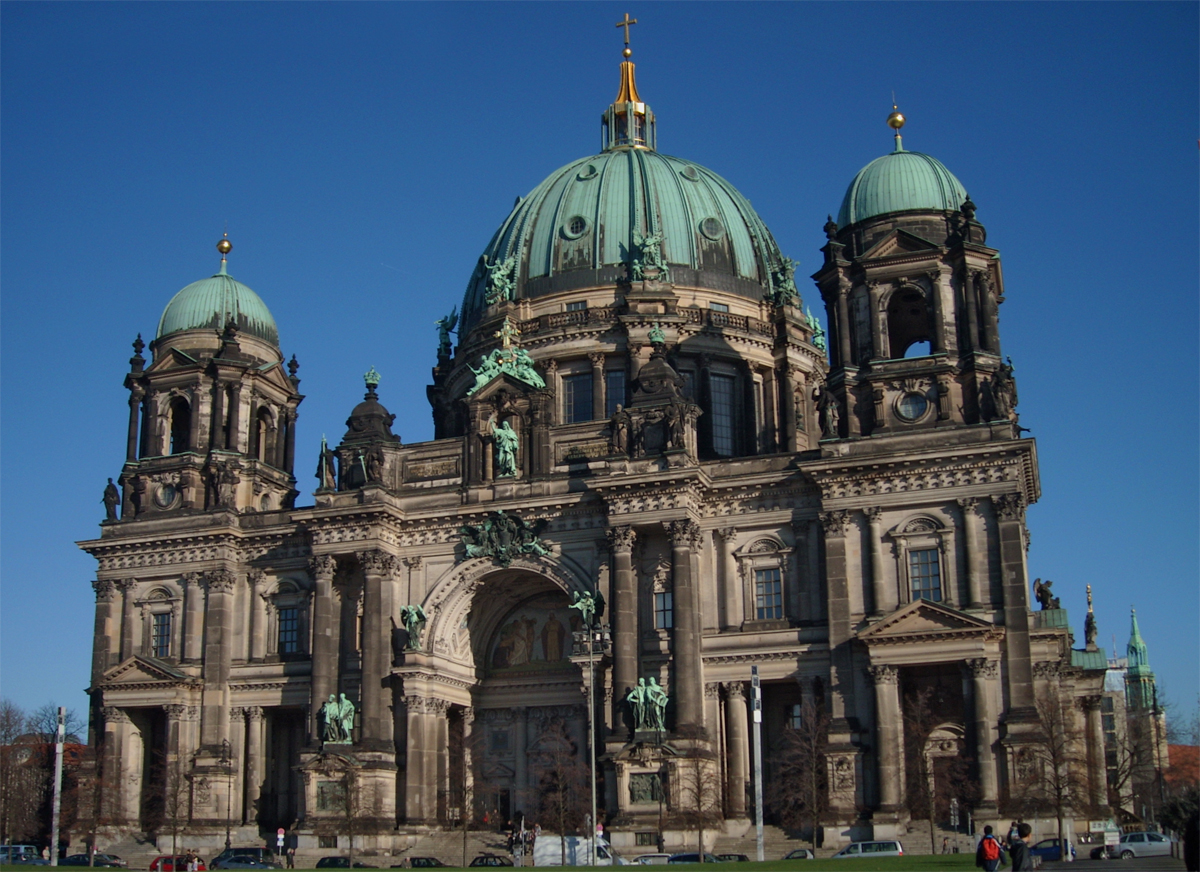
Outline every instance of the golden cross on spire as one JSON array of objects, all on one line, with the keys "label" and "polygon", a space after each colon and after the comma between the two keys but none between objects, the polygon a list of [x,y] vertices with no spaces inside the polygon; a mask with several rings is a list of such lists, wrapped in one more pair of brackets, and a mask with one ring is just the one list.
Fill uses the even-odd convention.
[{"label": "golden cross on spire", "polygon": [[624,42],[627,49],[629,45],[629,27],[632,25],[637,23],[637,19],[630,19],[628,12],[624,13],[624,20],[616,23],[616,27],[620,28],[624,27]]}]

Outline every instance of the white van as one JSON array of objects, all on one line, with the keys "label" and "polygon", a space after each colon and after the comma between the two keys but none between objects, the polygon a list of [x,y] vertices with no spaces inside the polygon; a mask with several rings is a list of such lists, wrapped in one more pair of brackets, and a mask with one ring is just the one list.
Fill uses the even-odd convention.
[{"label": "white van", "polygon": [[[533,855],[533,866],[584,866],[591,865],[591,840],[582,836],[560,836],[544,831],[535,841]],[[602,836],[596,844],[596,866],[629,865],[628,861],[618,855]]]},{"label": "white van", "polygon": [[876,857],[883,856],[903,856],[904,852],[900,842],[892,840],[853,842],[834,855],[831,859],[870,856]]}]

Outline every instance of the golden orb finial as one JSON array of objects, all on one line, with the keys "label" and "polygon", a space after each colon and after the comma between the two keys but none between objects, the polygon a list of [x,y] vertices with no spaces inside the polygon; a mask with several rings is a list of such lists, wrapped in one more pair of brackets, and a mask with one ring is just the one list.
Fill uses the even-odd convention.
[{"label": "golden orb finial", "polygon": [[893,103],[893,110],[887,119],[887,124],[892,128],[898,132],[906,123],[905,115],[898,111],[896,105]]},{"label": "golden orb finial", "polygon": [[232,245],[228,238],[227,234],[226,232],[216,246],[218,250],[222,255],[222,258],[231,251]]},{"label": "golden orb finial", "polygon": [[623,57],[628,58],[632,56],[632,50],[628,46],[623,49]]}]

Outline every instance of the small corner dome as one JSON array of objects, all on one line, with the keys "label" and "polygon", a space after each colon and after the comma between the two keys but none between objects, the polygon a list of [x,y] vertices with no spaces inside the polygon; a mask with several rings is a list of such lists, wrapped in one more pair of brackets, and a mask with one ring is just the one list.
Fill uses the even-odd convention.
[{"label": "small corner dome", "polygon": [[227,322],[232,319],[241,333],[259,338],[278,347],[278,330],[270,311],[260,297],[248,287],[226,274],[224,263],[219,273],[188,285],[177,293],[164,309],[157,331],[157,339],[176,333],[192,330],[222,330]]},{"label": "small corner dome", "polygon": [[848,187],[837,217],[837,224],[841,228],[885,214],[909,211],[957,211],[967,198],[967,192],[958,180],[940,161],[926,154],[899,149],[876,159],[860,170]]},{"label": "small corner dome", "polygon": [[489,269],[513,258],[514,298],[534,298],[572,289],[616,283],[625,275],[636,233],[659,232],[663,237],[663,254],[675,284],[731,292],[758,301],[771,286],[773,271],[781,268],[782,258],[774,238],[748,201],[725,179],[701,165],[646,149],[614,149],[570,163],[551,174],[527,196],[520,198],[485,250],[469,282],[462,306],[461,336],[478,323],[485,309]]}]

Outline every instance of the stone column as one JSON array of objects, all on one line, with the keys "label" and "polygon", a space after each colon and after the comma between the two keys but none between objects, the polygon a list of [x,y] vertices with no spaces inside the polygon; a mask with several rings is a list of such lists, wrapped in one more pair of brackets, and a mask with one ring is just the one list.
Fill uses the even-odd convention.
[{"label": "stone column", "polygon": [[823,578],[821,570],[822,527],[820,519],[814,518],[807,521],[806,554],[805,558],[807,565],[809,582],[807,586],[809,591],[813,619],[823,621],[827,616],[827,604],[823,589]]},{"label": "stone column", "polygon": [[392,555],[380,550],[358,552],[357,557],[364,571],[362,650],[362,725],[361,742],[364,746],[381,745],[374,750],[385,750],[384,744],[390,747],[391,739],[386,709],[385,680],[390,685],[391,660],[390,579],[396,561]]},{"label": "stone column", "polygon": [[984,591],[990,591],[990,586],[987,582],[985,557],[986,553],[980,541],[981,517],[977,498],[959,498],[957,502],[962,512],[964,532],[963,541],[966,554],[969,608],[984,608],[990,605],[990,596],[985,596]]},{"label": "stone column", "polygon": [[234,594],[235,574],[228,570],[215,570],[205,574],[208,589],[203,674],[202,745],[212,748],[221,745],[222,741],[230,739],[229,722],[229,678],[232,655]]},{"label": "stone column", "polygon": [[839,282],[836,294],[837,332],[836,338],[839,355],[838,366],[844,368],[853,366],[851,343],[851,323],[849,315],[848,297],[852,287],[849,281],[843,278]]},{"label": "stone column", "polygon": [[474,782],[472,737],[475,712],[472,707],[466,706],[461,708],[462,728],[462,759],[464,785],[462,813],[466,819],[470,820],[470,810],[465,801],[469,797],[474,797]]},{"label": "stone column", "polygon": [[203,381],[199,380],[189,390],[190,414],[189,441],[188,446],[191,451],[196,452],[202,451],[199,445],[200,439],[200,401],[203,389]]},{"label": "stone column", "polygon": [[127,461],[134,461],[138,459],[138,438],[140,427],[139,414],[144,392],[139,388],[134,387],[131,391],[129,399],[129,415],[127,435]]},{"label": "stone column", "polygon": [[831,730],[848,729],[845,719],[848,713],[853,713],[852,635],[851,610],[845,537],[850,512],[843,510],[822,513],[820,517],[824,530],[827,589],[826,594],[831,666],[829,703],[832,721]]},{"label": "stone column", "polygon": [[115,583],[122,596],[120,658],[121,662],[134,655],[137,636],[135,596],[137,591],[137,583],[135,579],[122,579]]},{"label": "stone column", "polygon": [[336,561],[332,555],[318,555],[309,560],[309,570],[315,581],[315,592],[313,601],[312,654],[312,671],[310,688],[309,723],[310,744],[320,743],[322,737],[322,725],[320,719],[320,709],[336,690],[339,652],[337,642],[340,636],[334,609],[333,579],[336,569]]},{"label": "stone column", "polygon": [[137,821],[137,784],[131,782],[127,769],[125,752],[130,744],[131,722],[126,712],[120,708],[105,706],[100,709],[103,725],[103,776],[111,788],[101,792],[100,801],[103,805],[103,813],[113,824]]},{"label": "stone column", "polygon": [[182,653],[185,662],[196,662],[202,658],[204,607],[204,590],[200,573],[191,572],[182,574],[182,582],[185,598],[185,622]]},{"label": "stone column", "polygon": [[676,732],[685,735],[700,735],[703,731],[703,693],[701,651],[701,621],[698,598],[691,566],[692,551],[700,548],[701,536],[698,524],[689,518],[665,523],[672,543],[672,561],[674,604],[674,626],[672,642],[673,665],[670,692],[676,703]]},{"label": "stone column", "polygon": [[290,474],[294,474],[295,446],[295,433],[297,417],[296,409],[289,408],[284,415],[286,426],[283,463],[283,470]]},{"label": "stone column", "polygon": [[213,383],[212,389],[213,393],[210,441],[211,448],[218,449],[224,448],[226,444],[226,435],[224,434],[226,386],[218,377]]},{"label": "stone column", "polygon": [[981,334],[983,346],[986,350],[1001,356],[998,310],[999,301],[989,273],[986,269],[979,274],[979,281],[981,297]]},{"label": "stone column", "polygon": [[887,610],[893,607],[892,598],[888,596],[884,573],[884,568],[882,548],[882,508],[875,507],[863,510],[869,522],[870,554],[872,587],[874,602],[874,614],[879,617]]},{"label": "stone column", "polygon": [[249,633],[248,656],[251,661],[260,662],[265,658],[267,639],[267,609],[265,589],[266,573],[258,568],[251,568],[246,575],[249,585]]},{"label": "stone column", "polygon": [[727,527],[717,531],[721,541],[720,554],[724,620],[721,624],[722,629],[736,630],[740,628],[744,619],[744,595],[734,554],[737,531],[736,527]]},{"label": "stone column", "polygon": [[407,714],[407,732],[405,806],[407,823],[414,824],[436,821],[436,804],[431,804],[429,784],[430,757],[433,753],[431,736],[427,735],[427,712],[430,700],[420,696],[410,695],[405,698],[405,707]]},{"label": "stone column", "polygon": [[230,450],[235,452],[240,450],[240,430],[241,392],[242,386],[240,382],[235,382],[230,385],[230,392],[229,427],[226,447]]},{"label": "stone column", "polygon": [[773,366],[767,366],[760,369],[761,378],[763,383],[765,443],[763,453],[774,453],[781,450],[780,441],[778,435],[778,416],[779,406],[778,383],[775,377],[775,371]]},{"label": "stone column", "polygon": [[980,349],[979,338],[979,329],[976,280],[977,272],[973,270],[966,270],[963,277],[963,295],[966,307],[967,325],[967,334],[969,350],[976,351]]},{"label": "stone column", "polygon": [[116,663],[116,658],[112,655],[115,647],[119,653],[120,639],[115,612],[121,607],[116,605],[117,595],[116,585],[110,580],[94,580],[92,584],[96,598],[91,676],[92,685],[97,686],[101,677],[105,671]]},{"label": "stone column", "polygon": [[1029,625],[1028,583],[1025,562],[1024,515],[1024,496],[1018,492],[992,497],[997,516],[999,556],[1004,603],[1010,709],[1019,713],[1020,719],[1035,719],[1032,665]]},{"label": "stone column", "polygon": [[244,709],[247,727],[247,745],[245,757],[245,790],[243,823],[249,825],[256,822],[261,791],[262,770],[263,708],[256,706],[251,706]]},{"label": "stone column", "polygon": [[604,376],[605,354],[597,352],[593,352],[588,355],[592,365],[592,382],[593,404],[592,419],[597,420],[605,419],[605,385]]},{"label": "stone column", "polygon": [[1089,695],[1082,698],[1081,702],[1085,711],[1087,740],[1087,755],[1089,775],[1089,791],[1091,803],[1098,807],[1107,806],[1107,779],[1103,725],[1101,711],[1102,695]]},{"label": "stone column", "polygon": [[518,810],[517,804],[522,802],[527,793],[528,787],[527,755],[528,747],[528,708],[524,706],[517,706],[512,709],[515,720],[514,738],[515,742],[514,753],[515,770],[514,777],[515,796],[513,798],[513,813]]},{"label": "stone column", "polygon": [[632,564],[632,549],[637,536],[630,526],[618,526],[608,531],[608,540],[613,562],[612,612],[613,666],[613,729],[624,733],[624,721],[622,710],[626,694],[638,683],[638,608],[636,579]]},{"label": "stone column", "polygon": [[898,668],[890,663],[869,666],[869,671],[875,687],[875,728],[878,744],[877,754],[880,800],[882,811],[895,812],[900,810],[905,797],[905,777],[903,739],[901,730],[902,718],[898,689]]},{"label": "stone column", "polygon": [[[890,343],[885,314],[881,302],[884,285],[877,281],[867,281],[869,322],[872,333],[872,340],[871,344],[873,357],[880,360],[891,358]],[[882,424],[882,420],[877,420],[876,425]]]},{"label": "stone column", "polygon": [[998,674],[998,662],[984,658],[978,658],[965,661],[964,666],[972,678],[974,701],[976,754],[979,772],[982,805],[994,807],[998,799],[998,784],[993,741],[992,726],[996,719],[992,706],[992,689]]},{"label": "stone column", "polygon": [[789,452],[801,450],[801,442],[798,432],[796,398],[798,387],[795,369],[784,364],[780,369],[782,377],[782,420],[783,432],[780,441],[782,449]]},{"label": "stone column", "polygon": [[726,682],[722,684],[725,692],[725,717],[727,733],[727,782],[726,795],[729,818],[743,818],[746,814],[746,789],[749,757],[747,719],[747,708],[744,682]]}]

